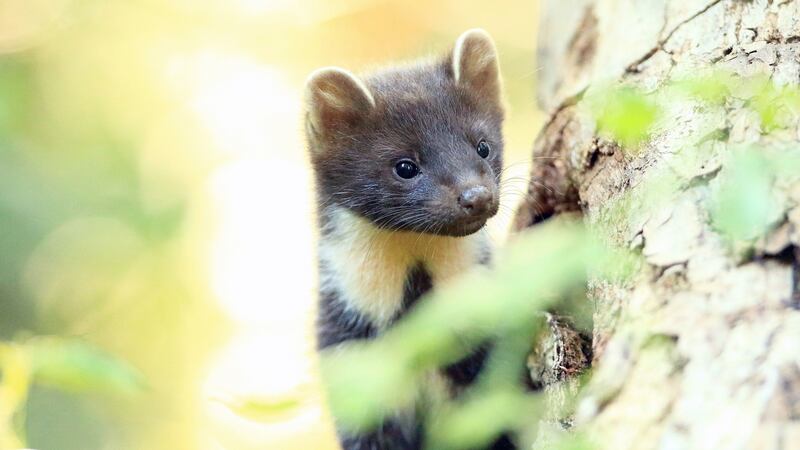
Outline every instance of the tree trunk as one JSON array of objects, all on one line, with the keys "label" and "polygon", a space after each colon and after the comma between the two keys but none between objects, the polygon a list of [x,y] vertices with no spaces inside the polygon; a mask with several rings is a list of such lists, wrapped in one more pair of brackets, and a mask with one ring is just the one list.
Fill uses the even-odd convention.
[{"label": "tree trunk", "polygon": [[[727,102],[721,115],[695,105],[670,111],[636,154],[623,152],[618,145],[600,136],[593,120],[584,113],[584,91],[603,81],[614,80],[651,91],[672,78],[715,66],[746,77],[761,72],[781,86],[800,83],[800,0],[577,0],[570,2],[543,0],[540,33],[538,102],[551,116],[534,144],[534,164],[528,198],[516,215],[516,228],[525,228],[564,212],[581,211],[589,224],[610,224],[611,241],[641,251],[645,262],[639,275],[627,281],[590,283],[589,296],[594,306],[592,377],[577,405],[574,427],[594,438],[601,449],[800,449],[800,297],[798,293],[798,263],[800,239],[800,182],[776,187],[783,201],[767,235],[754,243],[750,252],[732,250],[708,218],[710,191],[727,164],[725,156],[736,146],[796,146],[800,137],[800,120],[794,119],[790,126],[767,134],[742,92],[740,101]],[[608,216],[605,206],[633,191],[677,156],[687,141],[703,150],[691,166],[681,168],[683,184],[658,208],[631,208],[645,213],[622,217]]]}]

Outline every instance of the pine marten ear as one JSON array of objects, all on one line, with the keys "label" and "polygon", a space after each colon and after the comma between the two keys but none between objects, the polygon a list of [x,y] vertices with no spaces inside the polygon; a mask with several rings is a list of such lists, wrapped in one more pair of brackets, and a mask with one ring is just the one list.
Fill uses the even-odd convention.
[{"label": "pine marten ear", "polygon": [[489,34],[481,29],[471,29],[462,34],[456,42],[452,55],[452,68],[454,79],[457,85],[462,85],[477,93],[482,97],[499,105],[501,93],[501,84],[498,57],[495,45]]},{"label": "pine marten ear", "polygon": [[320,137],[330,137],[338,131],[346,130],[356,125],[368,115],[375,106],[374,98],[364,83],[354,75],[343,69],[332,67],[316,70],[309,78],[306,84],[307,122],[309,132]]}]

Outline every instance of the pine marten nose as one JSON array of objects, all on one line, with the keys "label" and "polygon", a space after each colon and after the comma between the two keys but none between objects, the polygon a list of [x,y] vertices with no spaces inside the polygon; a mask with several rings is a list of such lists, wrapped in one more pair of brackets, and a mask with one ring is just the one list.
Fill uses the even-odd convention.
[{"label": "pine marten nose", "polygon": [[471,216],[480,216],[485,214],[490,208],[493,199],[493,195],[487,187],[480,185],[468,188],[461,193],[458,198],[458,203],[464,212]]}]

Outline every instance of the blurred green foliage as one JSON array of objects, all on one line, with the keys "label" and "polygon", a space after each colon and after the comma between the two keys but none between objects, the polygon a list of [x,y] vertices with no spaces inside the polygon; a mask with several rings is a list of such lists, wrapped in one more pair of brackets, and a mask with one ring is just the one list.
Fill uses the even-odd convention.
[{"label": "blurred green foliage", "polygon": [[[98,18],[85,14],[99,2],[76,2],[65,22],[52,32],[57,37],[39,45],[0,55],[0,295],[0,449],[29,447],[45,450],[172,447],[191,444],[189,421],[179,408],[196,409],[195,405],[182,399],[197,390],[196,374],[203,366],[208,341],[218,335],[220,329],[207,326],[213,320],[220,322],[207,293],[194,287],[195,270],[184,248],[190,191],[178,189],[153,192],[157,180],[143,168],[140,153],[148,123],[121,120],[126,105],[111,105],[125,96],[147,98],[143,84],[117,85],[113,76],[85,63],[100,42],[111,47],[100,53],[115,68],[115,58],[124,58],[118,34],[94,41]],[[114,99],[104,94],[104,88],[119,93]],[[79,71],[76,85],[66,74]],[[186,339],[187,329],[194,329],[195,340]],[[163,420],[176,415],[182,420]]]},{"label": "blurred green foliage", "polygon": [[614,262],[610,255],[578,225],[557,221],[514,239],[492,270],[478,269],[454,284],[442,287],[433,293],[402,321],[374,343],[360,343],[333,351],[323,358],[323,373],[329,387],[330,401],[334,414],[343,426],[353,429],[365,429],[375,425],[384,415],[397,410],[412,407],[434,368],[455,362],[486,339],[497,339],[495,350],[480,378],[460,402],[447,404],[431,415],[431,448],[465,448],[488,441],[504,430],[517,428],[530,423],[538,399],[522,392],[517,382],[524,368],[520,365],[530,348],[541,317],[537,314],[557,302],[560,296],[584,282],[589,271],[607,270]]},{"label": "blurred green foliage", "polygon": [[142,392],[145,384],[141,374],[127,364],[110,355],[80,341],[72,341],[50,337],[51,338],[37,338],[26,343],[23,347],[29,356],[32,376],[35,383],[65,391],[80,393],[90,391],[127,396],[132,396]]},{"label": "blurred green foliage", "polygon": [[722,184],[718,190],[712,214],[713,219],[718,228],[729,237],[736,239],[754,239],[764,234],[770,224],[775,218],[776,205],[771,193],[772,179],[772,171],[766,158],[756,150],[744,150],[735,153],[725,168]]},{"label": "blurred green foliage", "polygon": [[3,406],[0,412],[0,448],[25,448],[26,435],[25,408],[30,388],[35,385],[46,386],[63,391],[79,393],[97,393],[127,397],[135,395],[143,391],[144,386],[141,374],[127,364],[105,352],[83,342],[53,337],[38,337],[23,342],[0,344],[0,367],[3,376],[0,382],[0,402]]},{"label": "blurred green foliage", "polygon": [[727,238],[736,241],[753,241],[763,236],[780,221],[784,214],[785,205],[781,193],[774,188],[778,185],[785,185],[800,178],[800,148],[761,149],[749,148],[742,148],[732,151],[720,177],[720,183],[715,191],[711,212],[712,222]]},{"label": "blurred green foliage", "polygon": [[[575,286],[585,283],[587,276],[596,279],[636,276],[636,268],[644,266],[635,254],[604,246],[616,241],[601,219],[589,230],[559,220],[536,227],[511,241],[492,270],[477,269],[456,283],[439,288],[394,327],[374,342],[354,343],[328,353],[322,360],[332,410],[341,427],[357,430],[368,429],[392,412],[409,408],[429,394],[431,371],[461,358],[486,338],[495,339],[497,357],[490,358],[478,382],[455,400],[442,395],[426,402],[430,411],[427,424],[429,449],[477,449],[505,430],[516,429],[530,436],[543,412],[543,400],[539,394],[522,392],[515,384],[525,356],[532,348],[543,311],[557,306]],[[627,159],[641,156],[641,145],[655,137],[653,133],[668,108],[682,102],[698,102],[712,108],[725,108],[728,102],[745,100],[760,122],[762,133],[778,131],[800,111],[797,87],[779,87],[762,77],[743,78],[719,71],[707,76],[690,77],[666,83],[650,93],[629,87],[611,86],[595,90],[586,100],[600,133],[620,144]],[[770,231],[783,215],[783,206],[776,195],[776,186],[800,180],[800,154],[796,148],[771,147],[731,149],[724,153],[722,168],[714,184],[708,214],[712,226],[733,243],[739,241],[753,242]],[[634,191],[612,198],[599,216],[617,225],[631,222],[640,213],[655,213],[664,203],[697,179],[697,170],[710,160],[708,141],[726,142],[728,132],[719,130],[696,141],[686,141],[682,150],[666,164],[657,169]],[[557,448],[572,449],[594,448],[586,436],[576,435],[557,443]]]},{"label": "blurred green foliage", "polygon": [[628,87],[615,87],[601,90],[598,96],[590,98],[590,105],[596,118],[598,129],[601,133],[612,136],[617,141],[630,150],[634,149],[649,137],[650,128],[656,120],[659,111],[657,106],[650,98],[634,88]]},{"label": "blurred green foliage", "polygon": [[240,398],[217,398],[213,399],[237,414],[248,419],[256,421],[270,421],[296,411],[301,405],[300,399],[289,397],[274,399]]}]

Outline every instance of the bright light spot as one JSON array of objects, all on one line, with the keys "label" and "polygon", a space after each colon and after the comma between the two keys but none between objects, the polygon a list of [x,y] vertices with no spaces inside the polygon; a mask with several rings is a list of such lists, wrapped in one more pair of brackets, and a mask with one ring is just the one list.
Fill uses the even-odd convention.
[{"label": "bright light spot", "polygon": [[216,171],[211,181],[211,190],[219,215],[219,229],[212,250],[213,288],[228,313],[242,323],[265,325],[305,319],[312,302],[313,283],[312,228],[309,188],[310,184],[304,157],[305,151],[299,130],[301,95],[274,70],[247,57],[215,51],[207,51],[172,59],[169,72],[175,90],[183,93],[189,106],[213,138],[216,147],[232,156],[233,160]]},{"label": "bright light spot", "polygon": [[241,11],[248,14],[261,14],[288,9],[295,4],[298,0],[237,0],[235,2]]},{"label": "bright light spot", "polygon": [[[320,443],[326,441],[323,413],[318,399],[319,393],[312,388],[309,352],[303,328],[285,329],[243,333],[233,340],[216,363],[204,386],[208,427],[203,430],[207,435],[203,441],[215,441],[223,448],[251,449],[272,448],[320,448]],[[228,405],[245,401],[269,403],[286,402],[287,398],[297,405],[285,411],[275,411],[273,418],[268,407],[266,414],[249,417]]]},{"label": "bright light spot", "polygon": [[200,10],[212,14],[217,14],[230,15],[228,14],[258,16],[279,13],[300,7],[306,6],[305,1],[297,0],[170,0],[175,4],[188,10],[196,11]]},{"label": "bright light spot", "polygon": [[[217,212],[217,229],[211,247],[211,286],[224,310],[237,324],[239,335],[226,347],[210,370],[203,392],[210,424],[207,434],[223,448],[286,448],[287,442],[310,439],[306,429],[324,429],[319,394],[313,388],[312,366],[313,344],[310,322],[315,296],[314,245],[310,178],[300,131],[301,95],[274,70],[247,57],[216,51],[208,51],[173,59],[169,69],[172,84],[213,140],[213,146],[231,158],[210,177],[209,190]],[[283,410],[286,401],[295,406],[280,414],[272,414],[272,408]],[[266,416],[254,419],[247,411]]]},{"label": "bright light spot", "polygon": [[220,168],[212,181],[213,194],[220,212],[220,226],[217,239],[213,246],[213,288],[228,313],[235,319],[243,323],[270,325],[293,323],[301,327],[312,306],[314,288],[312,220],[307,193],[309,182],[307,172],[301,164],[274,159],[243,159]]},{"label": "bright light spot", "polygon": [[169,64],[169,75],[172,79],[174,88],[179,91],[187,91],[190,106],[202,124],[210,133],[215,145],[221,150],[236,155],[262,155],[270,151],[289,152],[302,152],[302,146],[298,144],[301,97],[297,90],[287,83],[277,71],[250,58],[222,52],[207,51],[186,57],[176,58]]},{"label": "bright light spot", "polygon": [[[219,358],[205,384],[206,393],[208,398],[223,400],[242,398],[270,399],[283,398],[289,395],[299,396],[298,390],[311,382],[311,362],[307,356],[311,349],[307,344],[305,328],[286,324],[277,328],[243,332],[233,339]],[[280,334],[281,339],[276,339],[275,334]]]}]

